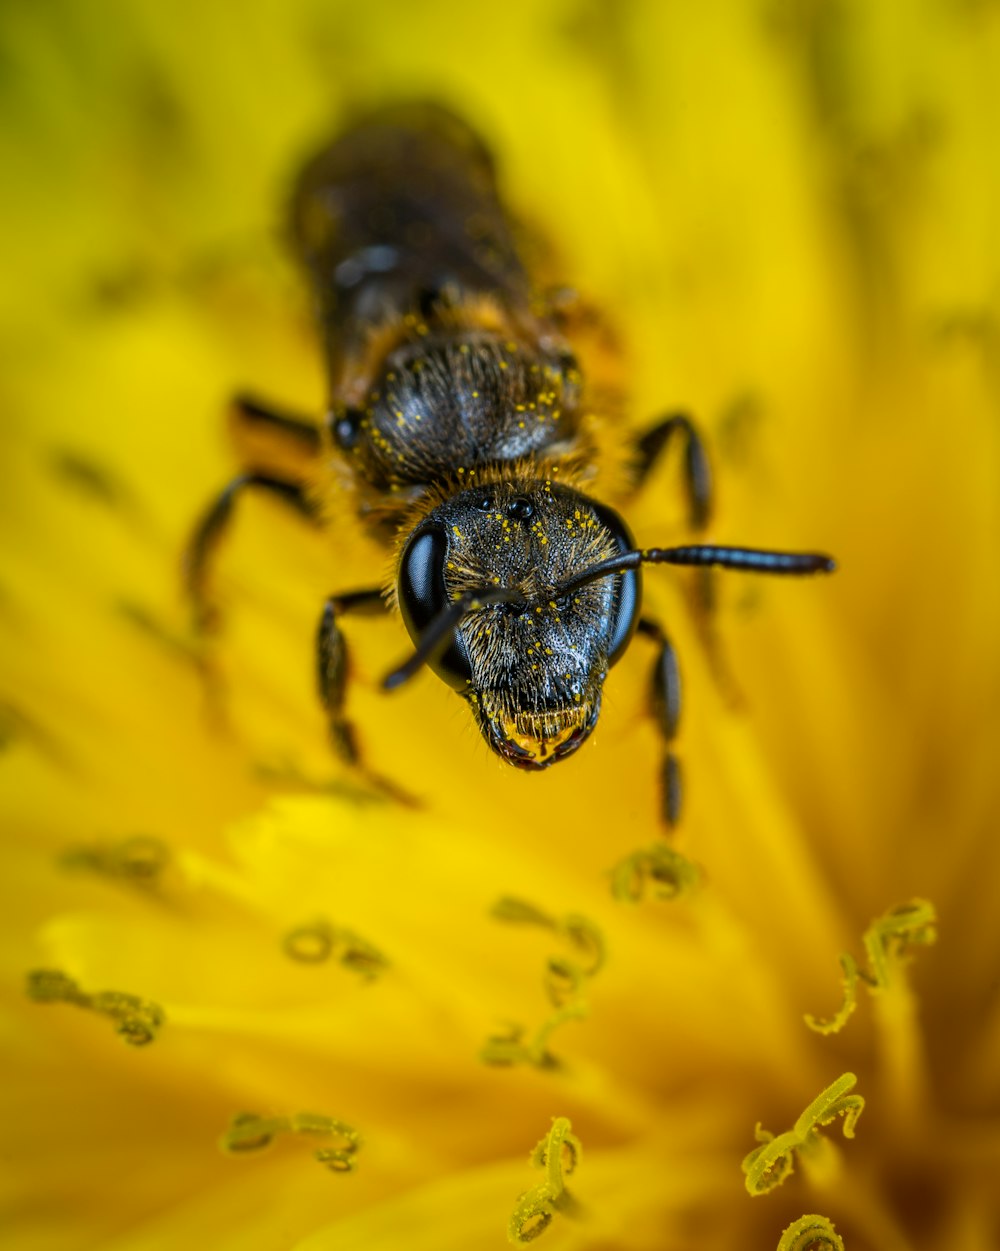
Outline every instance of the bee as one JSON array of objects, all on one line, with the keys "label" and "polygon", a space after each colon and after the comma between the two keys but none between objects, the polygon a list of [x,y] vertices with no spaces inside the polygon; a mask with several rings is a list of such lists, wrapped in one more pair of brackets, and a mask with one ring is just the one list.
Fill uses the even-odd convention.
[{"label": "bee", "polygon": [[[537,290],[521,257],[516,230],[501,202],[491,153],[472,129],[446,109],[428,103],[393,106],[361,119],[318,152],[301,171],[291,200],[290,235],[313,292],[329,382],[330,406],[322,426],[247,398],[235,402],[236,419],[247,429],[264,430],[289,450],[283,470],[257,465],[235,478],[207,510],[188,547],[188,584],[202,621],[208,618],[207,569],[239,496],[264,491],[319,522],[323,491],[348,490],[359,522],[393,553],[390,583],[333,595],[325,602],[317,635],[317,679],[334,749],[345,762],[368,775],[347,706],[349,654],[341,623],[348,615],[398,610],[415,650],[383,683],[393,690],[427,665],[464,700],[490,750],[515,768],[538,772],[570,757],[587,741],[599,719],[604,681],[639,631],[656,646],[650,703],[662,744],[661,808],[666,823],[675,824],[680,810],[680,772],[672,747],[682,703],[677,658],[665,629],[642,612],[643,565],[712,566],[785,576],[831,572],[835,563],[826,555],[701,544],[638,549],[620,512],[587,492],[601,456],[595,427],[601,403],[576,353],[573,301]],[[711,512],[711,471],[704,441],[689,417],[675,413],[656,422],[628,447],[630,488],[638,491],[669,445],[683,444],[685,489],[693,527],[703,528]]]}]

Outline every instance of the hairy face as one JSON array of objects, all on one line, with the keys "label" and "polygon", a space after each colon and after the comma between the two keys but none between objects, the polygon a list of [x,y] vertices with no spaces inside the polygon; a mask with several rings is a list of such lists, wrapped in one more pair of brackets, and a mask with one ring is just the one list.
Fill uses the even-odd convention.
[{"label": "hairy face", "polygon": [[460,492],[427,515],[408,540],[401,559],[398,601],[415,644],[431,621],[463,594],[494,590],[512,592],[512,601],[475,608],[462,618],[452,638],[430,663],[438,674],[468,700],[477,724],[491,749],[512,765],[540,770],[573,753],[585,740],[598,720],[603,679],[630,639],[637,615],[640,587],[638,572],[621,573],[596,580],[567,594],[559,589],[578,573],[631,547],[631,536],[616,513],[573,490],[544,479],[518,478]]}]

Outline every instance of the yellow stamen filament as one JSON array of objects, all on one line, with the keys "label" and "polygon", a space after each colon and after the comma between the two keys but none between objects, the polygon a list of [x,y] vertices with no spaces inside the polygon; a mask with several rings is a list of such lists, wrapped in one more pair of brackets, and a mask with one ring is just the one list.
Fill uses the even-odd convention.
[{"label": "yellow stamen filament", "polygon": [[35,970],[28,974],[27,995],[37,1003],[69,1003],[108,1017],[115,1023],[116,1031],[129,1045],[142,1046],[153,1041],[165,1021],[165,1014],[158,1004],[124,992],[108,991],[89,993],[82,991],[74,980],[58,970]]},{"label": "yellow stamen filament", "polygon": [[746,1188],[751,1195],[765,1194],[782,1183],[792,1173],[794,1154],[814,1153],[820,1140],[819,1130],[840,1116],[844,1116],[843,1133],[845,1138],[853,1138],[855,1125],[864,1107],[864,1100],[861,1096],[848,1094],[858,1080],[853,1073],[845,1073],[814,1099],[797,1120],[792,1130],[775,1136],[757,1125],[755,1135],[761,1144],[744,1158],[741,1166],[746,1176]]},{"label": "yellow stamen filament", "polygon": [[307,1137],[329,1137],[335,1140],[333,1145],[321,1147],[314,1152],[314,1158],[335,1173],[353,1172],[357,1164],[356,1156],[362,1142],[359,1132],[343,1121],[321,1114],[304,1112],[287,1116],[262,1117],[254,1113],[241,1113],[236,1115],[219,1142],[221,1150],[230,1155],[247,1154],[268,1148],[276,1136],[287,1133]]},{"label": "yellow stamen filament", "polygon": [[575,1171],[582,1155],[582,1147],[576,1136],[572,1134],[570,1121],[564,1117],[554,1118],[551,1130],[536,1146],[530,1156],[531,1165],[545,1170],[546,1180],[539,1186],[522,1194],[518,1199],[508,1224],[508,1240],[515,1245],[523,1245],[539,1236],[550,1223],[556,1211],[571,1218],[580,1216],[580,1206],[566,1188],[565,1178]]}]

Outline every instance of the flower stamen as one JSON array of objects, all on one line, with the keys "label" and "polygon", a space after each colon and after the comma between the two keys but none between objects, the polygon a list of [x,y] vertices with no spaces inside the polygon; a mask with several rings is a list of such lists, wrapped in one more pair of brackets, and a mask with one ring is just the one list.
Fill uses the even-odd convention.
[{"label": "flower stamen", "polygon": [[116,1031],[129,1045],[142,1046],[153,1041],[165,1020],[163,1009],[156,1003],[131,994],[115,991],[88,993],[81,990],[75,981],[59,970],[35,970],[28,973],[27,990],[28,997],[39,1003],[70,1003],[108,1017],[116,1024]]},{"label": "flower stamen", "polygon": [[654,900],[668,902],[690,892],[700,883],[702,875],[700,868],[663,841],[635,851],[617,863],[610,871],[612,896],[622,903],[638,903],[648,897]]},{"label": "flower stamen", "polygon": [[479,1054],[484,1063],[495,1065],[531,1064],[540,1068],[555,1068],[559,1062],[548,1049],[548,1041],[554,1030],[566,1022],[585,1018],[590,1011],[584,992],[585,982],[599,971],[605,959],[605,947],[602,931],[582,914],[570,914],[556,919],[530,903],[511,897],[501,897],[490,911],[494,918],[515,923],[535,925],[560,935],[585,957],[586,964],[579,964],[565,956],[552,956],[547,961],[543,978],[546,995],[555,1010],[539,1027],[530,1042],[524,1042],[526,1031],[520,1024],[511,1024],[506,1032],[489,1037]]},{"label": "flower stamen", "polygon": [[936,913],[932,903],[916,898],[890,910],[874,920],[865,931],[863,941],[869,965],[869,971],[861,969],[851,953],[841,953],[840,960],[842,975],[843,997],[841,1006],[831,1018],[822,1019],[806,1013],[804,1018],[808,1028],[825,1035],[839,1032],[857,1006],[857,985],[860,978],[874,995],[888,990],[913,946],[933,944],[936,940]]},{"label": "flower stamen", "polygon": [[336,928],[323,917],[288,930],[282,940],[282,948],[286,955],[297,962],[307,964],[325,963],[336,953],[339,963],[344,967],[359,974],[367,980],[374,980],[389,967],[389,961],[375,946],[351,930]]},{"label": "flower stamen", "polygon": [[749,1153],[740,1165],[746,1176],[746,1188],[751,1195],[764,1194],[780,1185],[793,1171],[795,1153],[813,1153],[819,1146],[819,1130],[840,1116],[844,1116],[843,1133],[845,1138],[853,1138],[856,1123],[864,1107],[864,1097],[848,1094],[858,1080],[853,1073],[845,1073],[817,1096],[797,1119],[793,1129],[776,1136],[756,1125],[755,1136],[761,1145]]},{"label": "flower stamen", "polygon": [[169,847],[160,839],[146,835],[134,835],[122,840],[73,846],[66,849],[59,859],[60,866],[68,870],[90,872],[142,888],[157,887],[171,860]]},{"label": "flower stamen", "polygon": [[804,1215],[796,1220],[784,1230],[778,1245],[777,1251],[844,1251],[844,1242],[836,1232],[832,1223],[825,1217],[818,1215]]},{"label": "flower stamen", "polygon": [[565,1186],[565,1178],[575,1171],[582,1154],[581,1142],[571,1132],[571,1123],[566,1117],[553,1118],[552,1129],[534,1148],[530,1156],[531,1165],[546,1171],[546,1181],[539,1186],[523,1193],[518,1199],[508,1224],[508,1238],[513,1245],[524,1245],[539,1236],[550,1223],[555,1211],[572,1218],[581,1216],[581,1207]]},{"label": "flower stamen", "polygon": [[254,1113],[244,1112],[234,1116],[230,1126],[220,1139],[219,1146],[224,1152],[231,1155],[248,1154],[268,1148],[279,1134],[286,1133],[309,1137],[333,1137],[334,1144],[318,1148],[313,1157],[332,1171],[340,1173],[352,1172],[356,1167],[356,1155],[362,1142],[359,1132],[343,1121],[321,1114],[305,1112],[284,1116],[264,1117]]}]

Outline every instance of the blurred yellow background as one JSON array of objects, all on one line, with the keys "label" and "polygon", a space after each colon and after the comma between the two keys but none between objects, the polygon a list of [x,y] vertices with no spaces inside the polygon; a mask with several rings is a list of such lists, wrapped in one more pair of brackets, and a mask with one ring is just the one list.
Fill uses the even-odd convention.
[{"label": "blurred yellow background", "polygon": [[[546,1230],[549,1246],[665,1248],[772,1247],[791,1218],[813,1209],[832,1216],[848,1247],[986,1249],[1000,1238],[994,1178],[1000,1165],[1000,841],[996,837],[1000,732],[1000,366],[1000,155],[1000,11],[988,2],[552,3],[218,3],[62,0],[0,12],[2,547],[0,585],[6,1072],[2,1126],[12,1244],[25,1249],[494,1247],[518,1192],[536,1183],[525,1157],[555,1115],[569,1115],[584,1147],[578,1191],[591,1219]],[[498,157],[506,201],[552,247],[554,267],[607,314],[625,345],[631,429],[681,407],[710,434],[720,484],[714,542],[832,551],[841,571],[824,583],[720,578],[719,637],[740,694],[736,705],[713,679],[679,578],[651,569],[646,594],[678,642],[687,693],[680,744],[689,796],[677,847],[705,871],[695,898],[626,906],[610,899],[606,872],[627,853],[656,841],[657,739],[643,716],[649,655],[638,640],[612,675],[595,741],[554,772],[524,778],[491,758],[453,694],[427,674],[390,699],[377,681],[408,649],[398,621],[348,623],[358,678],[352,702],[372,763],[426,799],[418,815],[367,803],[328,757],[312,687],[312,631],[324,595],[366,583],[386,559],[349,521],[321,539],[265,503],[248,502],[218,567],[227,625],[219,645],[226,725],[210,717],[179,585],[179,558],[195,516],[235,470],[223,413],[236,389],[319,414],[326,400],[307,296],[282,241],[284,199],[300,160],[353,109],[414,96],[441,99],[477,125]],[[564,1069],[487,1069],[476,1053],[497,1022],[543,1018],[538,972],[554,940],[503,928],[487,911],[500,893],[596,919],[610,958],[589,994],[590,1017],[552,1037]],[[908,970],[916,995],[879,1014],[866,996],[842,1035],[818,1039],[800,1020],[836,1008],[839,952],[855,951],[871,918],[916,895],[937,905],[941,937]],[[738,1172],[758,1119],[777,1132],[848,1068],[869,1104],[836,1169],[752,1201]],[[260,1159],[227,1160],[214,1145],[232,1114],[246,1110],[341,1115],[366,1138],[357,1176],[334,1178],[284,1141]],[[34,967],[60,967],[87,989],[129,991],[161,1002],[168,1022],[153,1047],[132,1052],[89,1013],[28,1003],[22,979]],[[318,914],[353,928],[387,953],[392,969],[370,987],[345,970],[291,965],[279,936]],[[170,863],[154,890],[59,867],[65,851],[140,835],[162,840]],[[678,467],[671,463],[628,516],[640,545],[685,537]]]}]

